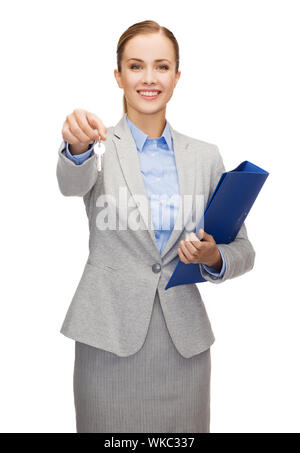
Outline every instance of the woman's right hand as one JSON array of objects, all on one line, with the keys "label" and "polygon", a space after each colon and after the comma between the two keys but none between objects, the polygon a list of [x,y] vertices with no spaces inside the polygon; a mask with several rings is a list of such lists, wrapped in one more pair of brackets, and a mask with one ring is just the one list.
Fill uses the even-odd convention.
[{"label": "woman's right hand", "polygon": [[100,137],[102,140],[106,140],[107,129],[100,118],[96,115],[94,113],[88,112],[82,109],[75,109],[71,114],[67,115],[66,119],[63,125],[62,132],[63,140],[69,142],[69,149],[72,155],[80,154],[88,150],[90,144],[91,144]]}]

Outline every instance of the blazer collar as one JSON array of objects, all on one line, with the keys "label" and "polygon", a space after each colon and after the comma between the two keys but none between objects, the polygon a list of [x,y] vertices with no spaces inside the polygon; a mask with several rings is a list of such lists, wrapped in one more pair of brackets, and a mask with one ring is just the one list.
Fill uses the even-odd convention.
[{"label": "blazer collar", "polygon": [[[157,246],[151,212],[151,207],[141,172],[138,151],[126,118],[125,113],[113,129],[112,139],[115,144],[121,167],[127,184],[132,196],[135,200],[141,216],[143,220],[155,247],[159,251]],[[179,182],[180,196],[180,201],[179,208],[174,227],[168,240],[161,254],[161,259],[170,251],[182,232],[183,202],[184,195],[193,195],[195,192],[196,174],[195,176],[196,167],[196,153],[187,136],[181,134],[174,129],[168,121],[169,127],[173,141],[174,153]],[[148,202],[147,206],[149,222],[147,218],[147,214],[138,203],[138,195],[142,195]],[[150,230],[147,225],[151,225]],[[183,216],[186,217],[186,212]]]}]

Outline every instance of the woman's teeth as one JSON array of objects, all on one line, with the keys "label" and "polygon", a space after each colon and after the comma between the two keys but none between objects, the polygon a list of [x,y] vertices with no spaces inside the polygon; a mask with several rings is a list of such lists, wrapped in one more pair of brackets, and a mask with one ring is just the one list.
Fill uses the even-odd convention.
[{"label": "woman's teeth", "polygon": [[139,92],[142,94],[147,96],[148,95],[149,96],[153,96],[159,93],[160,92]]},{"label": "woman's teeth", "polygon": [[139,93],[141,97],[146,98],[151,98],[153,99],[158,97],[161,92],[158,91],[148,92],[139,91],[138,93]]}]

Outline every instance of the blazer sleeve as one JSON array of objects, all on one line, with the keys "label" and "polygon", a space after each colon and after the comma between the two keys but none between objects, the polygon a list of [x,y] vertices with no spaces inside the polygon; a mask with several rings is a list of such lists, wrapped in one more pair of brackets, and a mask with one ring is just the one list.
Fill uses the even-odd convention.
[{"label": "blazer sleeve", "polygon": [[[235,278],[249,271],[253,268],[255,259],[255,251],[248,237],[245,223],[244,221],[235,239],[228,244],[218,244],[219,249],[221,249],[225,258],[226,268],[222,277],[216,277],[205,270],[203,264],[200,264],[200,271],[203,277],[210,282],[219,284],[229,279]],[[212,171],[210,191],[208,199],[209,199],[213,193],[222,173],[226,171],[224,165],[221,155],[217,146],[215,146],[216,156],[212,167]]]},{"label": "blazer sleeve", "polygon": [[97,181],[98,173],[98,161],[99,157],[97,153],[92,154],[91,156],[79,165],[78,165],[70,159],[64,154],[65,150],[65,143],[63,140],[58,151],[58,158],[56,170],[56,174],[59,188],[61,193],[65,196],[75,196],[84,197],[92,188]]}]

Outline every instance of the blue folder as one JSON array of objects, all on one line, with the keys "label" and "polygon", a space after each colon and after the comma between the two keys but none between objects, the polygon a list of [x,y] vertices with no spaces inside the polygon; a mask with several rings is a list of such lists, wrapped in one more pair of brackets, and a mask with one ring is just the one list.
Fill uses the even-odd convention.
[{"label": "blue folder", "polygon": [[[259,193],[269,173],[261,168],[248,161],[244,161],[237,167],[234,170],[222,173],[218,183],[206,207],[203,215],[194,231],[196,235],[200,227],[213,236],[216,244],[228,244],[234,240],[247,216]],[[202,277],[199,264],[192,263],[188,264],[183,263],[178,256],[178,262],[164,290],[166,290],[171,287],[186,284],[206,282],[207,280]]]}]

